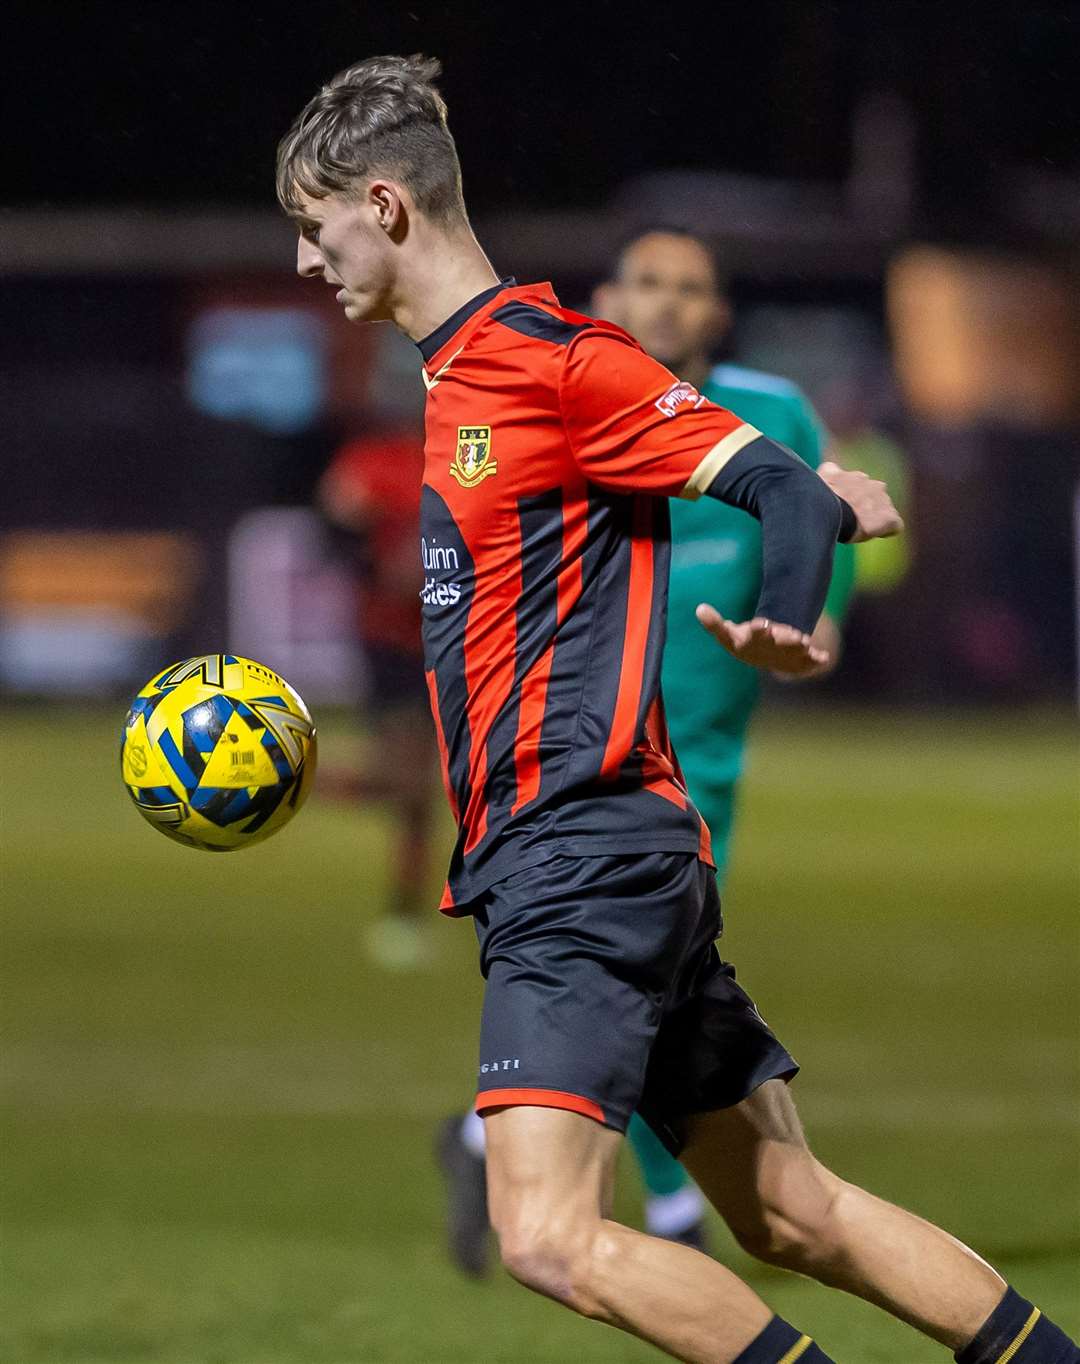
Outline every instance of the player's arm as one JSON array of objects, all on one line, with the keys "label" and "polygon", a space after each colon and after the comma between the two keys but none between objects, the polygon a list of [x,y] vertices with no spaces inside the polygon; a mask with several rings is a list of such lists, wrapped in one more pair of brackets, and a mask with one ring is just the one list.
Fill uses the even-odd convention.
[{"label": "player's arm", "polygon": [[699,621],[727,649],[745,662],[784,673],[807,675],[826,668],[831,658],[810,636],[820,618],[832,573],[833,553],[838,540],[849,541],[859,528],[851,505],[833,493],[802,460],[782,446],[761,435],[744,446],[713,475],[714,465],[705,461],[686,486],[691,494],[704,492],[753,515],[762,526],[762,586],[753,618],[747,622],[728,621],[705,602],[696,610]]},{"label": "player's arm", "polygon": [[707,494],[747,511],[761,521],[763,538],[763,585],[753,620],[730,623],[705,604],[698,610],[698,619],[732,654],[756,666],[797,674],[813,672],[828,662],[824,652],[811,646],[809,634],[820,615],[829,581],[836,539],[856,539],[895,533],[901,525],[882,486],[853,475],[833,491],[800,459],[729,412],[710,403],[619,334],[601,331],[582,333],[567,349],[560,398],[569,440],[579,467],[591,481],[615,490],[694,498]]},{"label": "player's arm", "polygon": [[831,575],[836,541],[850,541],[858,529],[853,509],[837,495],[794,453],[763,435],[755,435],[730,458],[709,452],[684,486],[683,496],[697,497],[703,493],[748,512],[762,523],[763,582],[754,616],[791,625],[801,632],[811,631],[822,611]]},{"label": "player's arm", "polygon": [[831,656],[810,635],[820,617],[830,583],[835,545],[897,534],[903,525],[883,484],[857,472],[823,465],[819,475],[784,447],[763,437],[744,447],[709,484],[708,493],[742,508],[761,520],[763,547],[763,584],[753,619],[742,623],[727,621],[707,603],[698,607],[697,616],[702,625],[732,654],[751,665],[794,675],[814,675],[828,669]]},{"label": "player's arm", "polygon": [[357,534],[363,534],[370,529],[372,501],[368,490],[362,478],[344,460],[335,460],[320,478],[316,491],[316,500],[324,516],[337,528]]},{"label": "player's arm", "polygon": [[[839,543],[835,550],[831,577],[823,611],[811,635],[812,644],[827,653],[829,661],[817,675],[823,675],[833,670],[839,663],[843,648],[843,626],[854,590],[855,574],[855,550],[852,544]],[[820,417],[807,396],[796,387],[791,399],[794,406],[793,434],[790,448],[815,471],[821,466],[828,441],[828,434]]]}]

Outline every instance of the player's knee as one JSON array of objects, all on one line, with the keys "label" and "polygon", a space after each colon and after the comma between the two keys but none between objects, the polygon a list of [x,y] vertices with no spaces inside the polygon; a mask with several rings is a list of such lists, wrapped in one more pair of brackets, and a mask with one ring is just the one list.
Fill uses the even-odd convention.
[{"label": "player's knee", "polygon": [[504,1266],[514,1279],[528,1288],[570,1306],[575,1306],[574,1259],[572,1248],[560,1238],[538,1229],[528,1232],[519,1230],[499,1236],[500,1255]]},{"label": "player's knee", "polygon": [[532,1290],[552,1298],[585,1315],[594,1315],[590,1290],[590,1267],[595,1228],[578,1225],[539,1213],[510,1215],[496,1229],[502,1263],[513,1278]]}]

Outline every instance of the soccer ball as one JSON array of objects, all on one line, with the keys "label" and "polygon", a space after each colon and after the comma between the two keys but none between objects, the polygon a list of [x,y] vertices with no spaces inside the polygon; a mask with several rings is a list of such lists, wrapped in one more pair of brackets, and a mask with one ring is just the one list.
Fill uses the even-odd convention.
[{"label": "soccer ball", "polygon": [[272,670],[247,658],[217,654],[190,658],[161,671],[136,696],[125,719],[121,749],[121,776],[137,809],[155,828],[184,845],[212,851],[228,851],[251,846],[283,827],[303,804],[313,779],[317,755],[316,732],[311,716],[299,695]]}]

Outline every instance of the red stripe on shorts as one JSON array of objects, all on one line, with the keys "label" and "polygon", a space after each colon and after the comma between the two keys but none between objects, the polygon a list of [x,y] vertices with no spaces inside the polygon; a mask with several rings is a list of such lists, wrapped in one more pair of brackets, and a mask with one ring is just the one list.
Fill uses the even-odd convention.
[{"label": "red stripe on shorts", "polygon": [[557,1090],[525,1088],[506,1088],[483,1091],[479,1094],[475,1103],[476,1112],[482,1112],[491,1108],[514,1106],[536,1106],[557,1108],[577,1112],[602,1123],[607,1122],[602,1108],[593,1101],[581,1096]]}]

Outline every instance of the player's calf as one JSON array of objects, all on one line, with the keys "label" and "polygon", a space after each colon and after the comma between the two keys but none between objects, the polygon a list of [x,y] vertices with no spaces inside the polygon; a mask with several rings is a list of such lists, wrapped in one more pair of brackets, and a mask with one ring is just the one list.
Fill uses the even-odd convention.
[{"label": "player's calf", "polygon": [[775,1178],[756,1187],[756,1200],[727,1212],[727,1222],[740,1247],[755,1258],[775,1266],[827,1280],[829,1267],[844,1256],[842,1203],[847,1185],[822,1165],[804,1148],[785,1148],[782,1159],[783,1171],[774,1171]]},{"label": "player's calf", "polygon": [[815,1159],[807,1147],[790,1094],[783,1084],[768,1081],[739,1105],[701,1116],[694,1124],[683,1159],[745,1249],[763,1259],[863,1297],[953,1350],[962,1364],[1080,1364],[1078,1347],[1032,1305],[1009,1289],[999,1274],[973,1251],[934,1225],[839,1178]]}]

